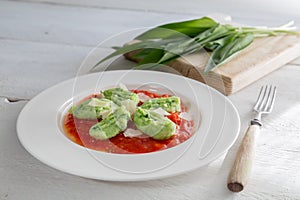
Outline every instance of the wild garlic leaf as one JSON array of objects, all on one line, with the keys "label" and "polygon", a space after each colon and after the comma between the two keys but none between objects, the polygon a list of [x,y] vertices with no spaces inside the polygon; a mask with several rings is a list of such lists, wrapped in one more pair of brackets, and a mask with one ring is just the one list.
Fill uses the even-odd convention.
[{"label": "wild garlic leaf", "polygon": [[218,47],[223,46],[227,43],[233,40],[233,38],[234,40],[233,35],[237,35],[235,33],[234,34],[226,36],[227,37],[223,37],[219,39],[209,42],[205,44],[204,48],[208,50],[213,51],[218,48]]},{"label": "wild garlic leaf", "polygon": [[195,38],[197,41],[202,43],[205,44],[212,41],[217,40],[223,37],[225,37],[233,33],[234,32],[234,28],[233,27],[229,25],[225,25],[217,24],[217,25],[202,33],[195,37]]},{"label": "wild garlic leaf", "polygon": [[160,26],[161,27],[170,29],[175,30],[179,27],[192,28],[204,28],[206,29],[211,27],[217,24],[217,22],[212,19],[208,17],[202,17],[202,18],[191,20],[180,22],[178,22],[167,24]]},{"label": "wild garlic leaf", "polygon": [[149,41],[143,41],[145,42],[140,42],[132,44],[126,45],[117,49],[115,49],[115,51],[109,55],[102,59],[93,66],[91,70],[92,70],[98,66],[101,63],[111,58],[116,56],[125,54],[126,53],[141,49],[146,48],[154,45],[153,44],[153,43]]},{"label": "wild garlic leaf", "polygon": [[150,40],[140,41],[132,44],[128,44],[121,47],[117,49],[112,53],[101,60],[94,65],[91,70],[95,69],[98,65],[107,60],[116,56],[123,55],[123,54],[138,50],[145,49],[160,49],[165,45],[178,40],[178,38],[173,38],[175,39],[156,40]]},{"label": "wild garlic leaf", "polygon": [[139,40],[154,39],[163,39],[176,36],[178,33],[191,37],[193,37],[217,24],[213,19],[206,17],[201,17],[203,18],[188,21],[171,23],[159,26],[148,31],[136,37],[135,39]]},{"label": "wild garlic leaf", "polygon": [[161,58],[164,54],[164,50],[162,49],[151,49],[151,50],[139,63],[138,61],[138,65],[141,65],[149,63],[157,63]]},{"label": "wild garlic leaf", "polygon": [[169,45],[171,46],[165,50],[167,51],[165,54],[159,61],[159,63],[163,63],[164,62],[169,61],[173,58],[182,56],[187,54],[188,53],[192,53],[198,50],[201,50],[205,44],[206,43],[210,41],[214,41],[214,40],[224,36],[230,34],[233,28],[230,26],[225,26],[218,24],[216,24],[216,25],[203,32],[199,34],[194,38],[188,39],[177,44]]},{"label": "wild garlic leaf", "polygon": [[276,36],[280,34],[292,34],[296,35],[300,33],[295,31],[289,30],[271,29],[265,28],[261,28],[245,27],[241,27],[240,30],[240,32],[247,33],[251,33],[255,36],[253,37],[263,37],[272,36]]},{"label": "wild garlic leaf", "polygon": [[[203,48],[211,52],[211,57],[205,69],[205,73],[221,65],[229,60],[245,48],[251,44],[254,38],[261,37],[272,36],[280,34],[298,34],[298,32],[284,29],[280,29],[245,27],[236,27],[229,25],[219,24],[212,19],[207,17],[198,19],[172,23],[159,26],[143,33],[135,38],[136,39],[141,40],[137,43],[122,46],[124,47],[115,48],[115,51],[98,62],[92,69],[96,68],[101,63],[113,57],[138,50],[136,54],[133,58],[139,60],[139,68],[148,68],[152,66],[157,67],[162,66],[159,64],[165,64],[184,55],[188,55],[202,49]],[[152,65],[144,65],[149,63],[155,63]]]},{"label": "wild garlic leaf", "polygon": [[152,50],[153,49],[147,48],[149,49],[146,48],[144,49],[142,49],[137,52],[137,53],[132,56],[133,59],[140,60],[144,59]]},{"label": "wild garlic leaf", "polygon": [[177,42],[178,43],[171,43],[165,47],[165,53],[162,57],[158,62],[159,63],[164,63],[168,61],[173,58],[177,58],[185,53],[186,49],[193,45],[197,44],[193,38],[185,38],[185,40]]},{"label": "wild garlic leaf", "polygon": [[210,71],[221,64],[225,63],[227,61],[232,57],[251,44],[254,39],[254,35],[251,33],[246,33],[248,34],[233,35],[231,39],[226,42],[223,46],[219,46],[216,50],[213,51],[206,67],[205,70],[206,73]]}]

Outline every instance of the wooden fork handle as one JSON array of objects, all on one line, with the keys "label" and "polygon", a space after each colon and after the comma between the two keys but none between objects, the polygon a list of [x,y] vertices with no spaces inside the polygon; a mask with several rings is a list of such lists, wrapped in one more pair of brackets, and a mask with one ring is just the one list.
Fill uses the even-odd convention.
[{"label": "wooden fork handle", "polygon": [[254,156],[255,140],[260,131],[260,126],[256,124],[249,126],[244,137],[236,155],[235,160],[228,177],[227,184],[228,189],[234,192],[238,192],[242,191],[247,183],[251,173],[252,168],[252,164]]}]

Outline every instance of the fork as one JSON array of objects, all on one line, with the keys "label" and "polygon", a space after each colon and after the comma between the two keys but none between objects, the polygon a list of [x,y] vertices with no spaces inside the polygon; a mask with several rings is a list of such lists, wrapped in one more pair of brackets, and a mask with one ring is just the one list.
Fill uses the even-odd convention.
[{"label": "fork", "polygon": [[238,192],[242,191],[247,183],[251,173],[252,168],[252,164],[254,156],[255,141],[260,131],[262,125],[261,118],[262,114],[267,114],[271,112],[273,108],[275,100],[276,94],[276,86],[270,86],[266,85],[261,87],[257,100],[253,108],[253,110],[257,113],[254,119],[252,119],[238,150],[232,167],[227,180],[227,186],[229,190],[234,192]]}]

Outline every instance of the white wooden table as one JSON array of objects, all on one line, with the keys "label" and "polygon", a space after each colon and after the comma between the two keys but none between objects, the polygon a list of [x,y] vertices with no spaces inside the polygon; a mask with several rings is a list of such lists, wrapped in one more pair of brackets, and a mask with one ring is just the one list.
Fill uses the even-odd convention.
[{"label": "white wooden table", "polygon": [[[177,0],[170,2],[129,0],[131,1],[114,0],[90,1],[78,0],[73,1],[45,0],[36,1],[32,0],[11,1],[0,1],[0,200],[17,199],[125,199],[157,199],[161,200],[180,199],[261,199],[265,200],[272,199],[300,199],[300,90],[300,59],[294,61],[239,92],[229,97],[238,109],[241,119],[241,131],[238,140],[225,156],[205,167],[186,174],[164,179],[144,182],[108,182],[91,180],[70,175],[48,167],[30,155],[21,145],[18,140],[15,126],[19,112],[28,101],[40,92],[49,87],[64,80],[75,76],[82,61],[95,45],[113,35],[136,28],[148,27],[171,21],[194,18],[215,12],[222,12],[232,15],[236,21],[254,25],[279,25],[292,19],[300,24],[300,15],[297,9],[297,1],[291,1],[279,6],[275,7],[277,1],[265,1],[259,4],[242,2],[238,3],[229,0],[226,4],[220,1],[208,3],[201,3],[195,0],[191,1],[181,1]],[[265,121],[257,146],[253,172],[250,182],[244,191],[238,194],[233,194],[226,189],[226,178],[234,157],[237,148],[252,115],[251,108],[261,85],[270,83],[278,86],[278,96],[274,111]],[[110,47],[101,47],[102,52],[108,52]]]}]

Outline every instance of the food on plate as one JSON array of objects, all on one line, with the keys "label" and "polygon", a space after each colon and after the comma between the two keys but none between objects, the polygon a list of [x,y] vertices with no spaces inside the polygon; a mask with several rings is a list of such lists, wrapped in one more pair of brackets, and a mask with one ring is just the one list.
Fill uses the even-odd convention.
[{"label": "food on plate", "polygon": [[74,116],[80,119],[90,119],[105,118],[106,115],[113,111],[116,106],[113,102],[109,100],[104,98],[100,99],[96,98],[90,98],[81,103],[77,106],[73,106],[70,111],[72,112]]},{"label": "food on plate", "polygon": [[170,96],[172,97],[162,98],[158,98],[150,99],[144,102],[142,106],[141,107],[145,109],[154,109],[161,108],[168,112],[176,112],[181,111],[180,104],[180,98],[175,96]]},{"label": "food on plate", "polygon": [[106,90],[103,93],[104,97],[112,101],[118,105],[121,106],[123,101],[130,100],[136,103],[136,105],[139,101],[139,99],[138,95],[129,91],[127,91],[121,88],[114,88]]},{"label": "food on plate", "polygon": [[107,89],[97,94],[93,94],[85,98],[71,108],[64,118],[63,124],[66,136],[75,143],[88,148],[104,152],[125,154],[132,153],[147,153],[161,150],[173,147],[189,139],[194,134],[194,121],[192,117],[188,112],[187,106],[181,101],[180,97],[167,94],[160,94],[145,90],[128,90],[125,86]]},{"label": "food on plate", "polygon": [[175,123],[173,122],[169,119],[160,114],[153,111],[144,109],[142,108],[138,108],[135,113],[134,116],[134,122],[137,128],[141,131],[153,138],[159,140],[163,140],[168,139],[175,133],[176,127]]},{"label": "food on plate", "polygon": [[91,136],[96,139],[100,139],[102,140],[111,138],[115,136],[126,129],[127,128],[127,124],[130,118],[130,113],[122,106],[121,106],[112,113],[110,114],[104,119],[91,127],[89,131],[90,136]]}]

